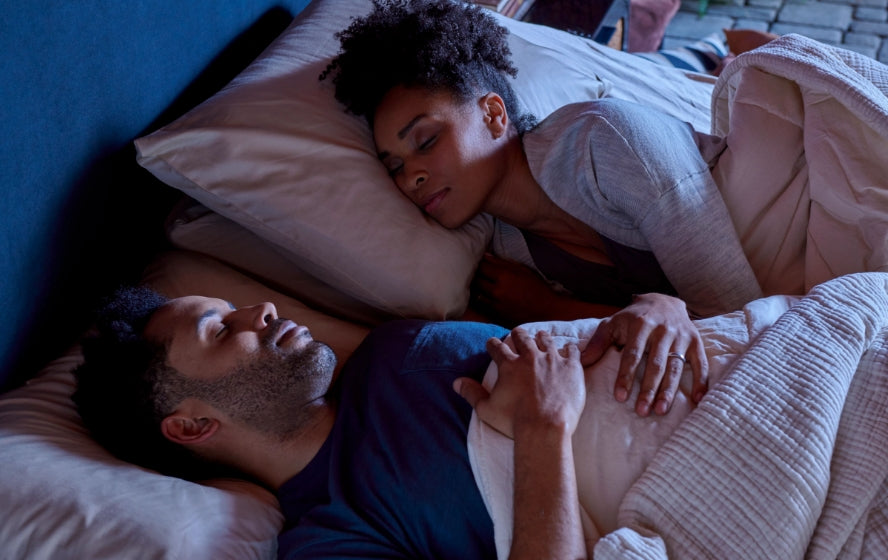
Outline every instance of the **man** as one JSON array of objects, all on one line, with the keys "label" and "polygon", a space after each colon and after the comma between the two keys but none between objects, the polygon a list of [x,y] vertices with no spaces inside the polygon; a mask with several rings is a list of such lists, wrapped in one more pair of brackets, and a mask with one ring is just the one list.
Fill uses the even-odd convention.
[{"label": "man", "polygon": [[[557,350],[545,333],[533,339],[520,328],[512,333],[516,351],[503,344],[504,328],[478,323],[400,321],[375,329],[337,375],[335,357],[327,346],[313,339],[306,328],[279,317],[271,303],[237,309],[222,300],[193,296],[168,300],[146,289],[122,290],[104,310],[98,323],[100,335],[84,343],[85,364],[77,369],[78,385],[75,402],[98,440],[123,458],[179,476],[200,477],[227,468],[276,490],[287,521],[279,541],[282,558],[362,557],[495,558],[492,523],[474,481],[466,450],[466,433],[473,405],[482,419],[515,439],[514,558],[576,558],[585,556],[570,438],[585,404],[585,379],[578,349],[572,345]],[[491,358],[499,365],[499,381],[490,395],[478,384]]]}]

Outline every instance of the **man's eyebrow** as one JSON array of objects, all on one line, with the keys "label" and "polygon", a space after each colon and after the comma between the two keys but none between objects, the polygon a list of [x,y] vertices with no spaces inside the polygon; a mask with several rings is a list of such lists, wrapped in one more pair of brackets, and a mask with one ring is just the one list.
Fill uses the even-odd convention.
[{"label": "man's eyebrow", "polygon": [[[403,140],[414,126],[422,119],[427,116],[424,112],[416,116],[401,129],[397,134],[399,139]],[[378,155],[378,159],[383,160],[387,158],[390,155],[389,152],[380,152]]]},{"label": "man's eyebrow", "polygon": [[[205,311],[199,318],[196,325],[196,331],[199,336],[202,331],[204,325],[206,321],[214,317],[222,315],[221,314],[218,309],[212,308]],[[236,310],[235,304],[229,301],[225,301],[231,310]]]},{"label": "man's eyebrow", "polygon": [[207,321],[212,318],[221,315],[217,309],[213,308],[205,311],[199,318],[196,324],[195,330],[198,337],[203,331],[204,326]]}]

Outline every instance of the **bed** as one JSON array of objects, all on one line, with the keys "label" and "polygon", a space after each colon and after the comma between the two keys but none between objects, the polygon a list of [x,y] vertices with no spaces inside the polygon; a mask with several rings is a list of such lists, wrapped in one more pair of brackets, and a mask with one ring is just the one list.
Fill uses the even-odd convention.
[{"label": "bed", "polygon": [[[0,486],[2,558],[273,558],[282,518],[271,493],[243,481],[218,479],[196,483],[169,478],[116,460],[91,440],[70,400],[78,339],[89,327],[89,309],[118,284],[144,281],[171,296],[195,293],[226,298],[238,305],[270,300],[346,358],[374,325],[391,318],[459,319],[467,310],[472,272],[490,240],[493,225],[483,216],[457,232],[441,229],[390,187],[363,123],[342,111],[318,76],[337,47],[333,33],[370,7],[366,0],[273,1],[53,4],[18,4],[4,13],[2,97],[7,103],[2,141],[3,323],[0,410]],[[761,319],[755,307],[710,328],[711,338],[741,341],[725,351],[724,379],[700,407],[650,441],[632,427],[629,439],[649,442],[650,451],[619,504],[619,528],[601,540],[600,557],[885,558],[888,528],[885,518],[888,435],[885,376],[888,371],[888,190],[888,105],[885,66],[793,36],[734,61],[719,79],[609,48],[557,30],[502,18],[517,65],[516,92],[539,117],[568,102],[610,96],[639,101],[740,142],[767,144],[744,123],[768,121],[783,152],[763,148],[754,162],[731,156],[719,172],[728,175],[755,169],[756,196],[734,192],[735,220],[748,255],[765,263],[759,282],[785,306]],[[497,489],[478,477],[497,527],[509,526]],[[582,341],[593,322],[534,325]],[[838,114],[846,124],[839,139],[802,124],[830,122]],[[476,442],[479,473],[491,448]],[[792,208],[792,220],[776,221],[772,209]],[[767,172],[791,160],[789,177]],[[867,164],[845,165],[863,152]],[[692,484],[682,475],[696,468]]]}]

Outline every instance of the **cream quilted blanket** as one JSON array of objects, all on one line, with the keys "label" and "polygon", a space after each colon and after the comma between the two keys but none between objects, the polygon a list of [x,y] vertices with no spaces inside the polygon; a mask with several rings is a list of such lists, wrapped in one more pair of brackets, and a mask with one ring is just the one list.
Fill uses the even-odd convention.
[{"label": "cream quilted blanket", "polygon": [[888,271],[888,72],[888,67],[870,58],[797,35],[786,35],[732,61],[715,83],[712,100],[712,133],[727,137],[727,148],[712,173],[722,192],[750,262],[765,294],[803,294],[816,284],[843,274],[864,271]]},{"label": "cream quilted blanket", "polygon": [[815,288],[757,339],[724,380],[679,427],[623,501],[620,514],[621,529],[604,537],[595,548],[595,558],[667,558],[703,558],[888,558],[888,312],[888,273],[861,273],[838,278]]},{"label": "cream quilted blanket", "polygon": [[[609,445],[610,455],[599,446],[599,456],[586,456],[577,467],[580,481],[606,464],[622,461],[630,471],[639,460],[634,451],[657,444],[643,471],[624,493],[613,530],[607,529],[592,551],[597,559],[736,558],[750,559],[837,558],[888,558],[888,293],[888,273],[860,273],[841,277],[818,286],[758,333],[755,311],[744,321],[752,338],[747,350],[728,362],[723,376],[693,413],[671,412],[685,419],[676,426],[654,426],[651,434],[634,427],[633,442]],[[469,450],[479,487],[494,520],[499,558],[508,556],[511,526],[509,447],[483,434],[493,431],[474,420],[469,435]],[[581,487],[580,498],[586,518],[604,519]],[[721,329],[726,338],[745,344],[741,332]],[[616,413],[604,410],[597,421]],[[718,352],[727,356],[732,348],[724,347]]]},{"label": "cream quilted blanket", "polygon": [[623,501],[619,517],[623,528],[604,537],[594,550],[598,558],[888,558],[888,274],[852,274],[818,285],[849,272],[888,271],[888,69],[869,58],[790,34],[738,58],[728,66],[713,89],[713,133],[727,136],[729,148],[714,172],[765,293],[811,293],[776,322],[752,346],[727,377],[673,435]]}]

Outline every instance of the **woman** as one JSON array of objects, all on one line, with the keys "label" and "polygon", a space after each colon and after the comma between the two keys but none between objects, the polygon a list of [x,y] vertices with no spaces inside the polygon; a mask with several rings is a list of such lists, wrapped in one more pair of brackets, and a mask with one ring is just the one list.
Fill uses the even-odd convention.
[{"label": "woman", "polygon": [[637,366],[649,352],[636,409],[640,414],[667,413],[686,359],[694,371],[695,399],[703,398],[707,368],[702,342],[679,295],[698,316],[734,310],[761,295],[707,166],[723,147],[718,139],[694,132],[689,125],[639,106],[613,99],[564,106],[537,126],[533,117],[523,113],[507,79],[515,74],[506,40],[508,32],[480,8],[442,0],[375,2],[373,11],[340,33],[342,50],[321,78],[332,76],[338,101],[370,123],[379,156],[400,190],[446,228],[458,228],[482,211],[499,219],[494,249],[502,256],[536,268],[550,281],[572,287],[588,304],[573,307],[574,313],[601,317],[627,306],[607,320],[584,353],[584,363],[592,363],[611,345],[623,346],[623,365],[614,391],[618,401],[627,399]]}]

